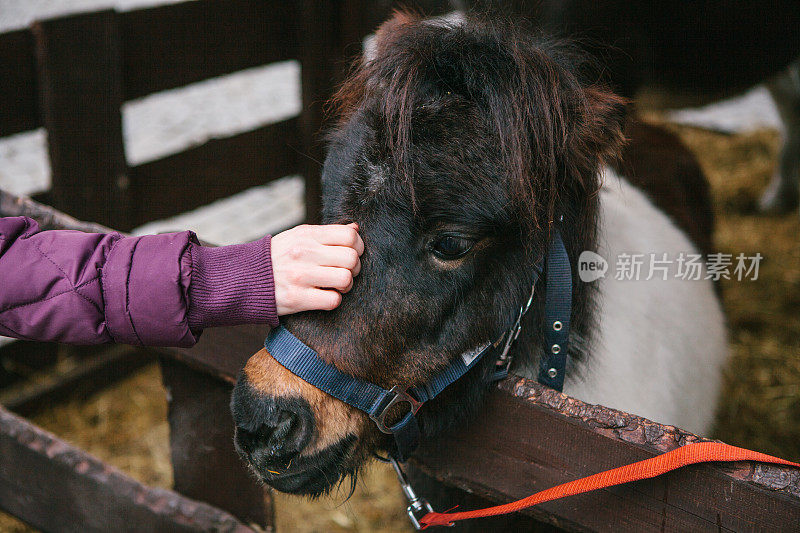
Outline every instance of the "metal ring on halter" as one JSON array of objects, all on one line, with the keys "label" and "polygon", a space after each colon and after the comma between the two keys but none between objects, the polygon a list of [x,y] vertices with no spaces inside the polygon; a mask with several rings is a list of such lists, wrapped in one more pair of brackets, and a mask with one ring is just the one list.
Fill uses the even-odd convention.
[{"label": "metal ring on halter", "polygon": [[[369,418],[373,420],[380,431],[387,434],[393,434],[408,416],[414,416],[424,403],[418,401],[405,390],[395,385],[389,392],[393,394],[385,404],[379,408],[378,412],[369,414]],[[389,411],[392,407],[401,403],[407,403],[410,407],[409,412],[400,418],[399,422],[392,426],[387,426],[385,421]]]}]

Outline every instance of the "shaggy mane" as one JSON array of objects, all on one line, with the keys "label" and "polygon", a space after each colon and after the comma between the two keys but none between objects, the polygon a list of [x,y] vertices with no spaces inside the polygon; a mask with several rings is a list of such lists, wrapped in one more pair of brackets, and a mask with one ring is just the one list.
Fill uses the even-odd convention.
[{"label": "shaggy mane", "polygon": [[399,176],[413,186],[414,170],[411,153],[415,116],[426,103],[445,95],[463,98],[483,111],[499,143],[503,166],[516,200],[536,229],[551,224],[566,202],[558,196],[560,191],[580,196],[593,195],[599,187],[596,175],[601,164],[617,156],[623,140],[622,125],[626,101],[592,79],[594,67],[566,43],[545,39],[518,24],[490,21],[471,15],[467,23],[459,24],[440,19],[434,24],[423,21],[417,14],[399,11],[377,31],[374,56],[359,63],[332,99],[329,109],[344,122],[369,101],[377,102],[389,154]]}]

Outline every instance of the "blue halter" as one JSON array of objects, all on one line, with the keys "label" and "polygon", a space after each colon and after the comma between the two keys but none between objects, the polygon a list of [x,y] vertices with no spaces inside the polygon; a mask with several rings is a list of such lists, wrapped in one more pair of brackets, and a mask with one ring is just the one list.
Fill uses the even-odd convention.
[{"label": "blue halter", "polygon": [[[511,362],[510,349],[522,329],[522,319],[531,306],[535,287],[541,272],[538,264],[534,273],[530,298],[520,309],[514,324],[494,343],[488,342],[457,357],[427,383],[407,388],[395,386],[390,390],[344,373],[322,359],[316,351],[306,345],[285,328],[281,326],[272,330],[265,341],[265,347],[274,359],[298,377],[328,394],[366,413],[376,424],[380,431],[394,436],[395,448],[390,454],[403,463],[419,444],[419,429],[415,415],[423,404],[432,399],[474,367],[486,354],[504,342],[503,349],[498,357],[497,366],[493,379],[500,379],[506,376]],[[569,260],[559,231],[555,229],[552,242],[547,255],[547,278],[545,310],[545,349],[540,363],[539,382],[557,390],[562,391],[566,366],[572,295],[572,276]],[[387,426],[386,417],[392,407],[402,403],[408,404],[408,412],[395,425]]]}]

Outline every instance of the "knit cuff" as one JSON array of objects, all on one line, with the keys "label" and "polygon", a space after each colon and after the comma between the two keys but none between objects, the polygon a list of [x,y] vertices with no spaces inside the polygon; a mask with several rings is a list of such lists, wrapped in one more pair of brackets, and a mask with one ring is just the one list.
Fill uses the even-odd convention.
[{"label": "knit cuff", "polygon": [[250,243],[218,247],[206,247],[193,243],[188,250],[191,258],[191,276],[188,293],[189,306],[187,319],[190,327],[194,330],[215,326],[226,326],[253,323],[265,323],[275,327],[279,325],[275,297],[275,291],[271,260],[270,235]]}]

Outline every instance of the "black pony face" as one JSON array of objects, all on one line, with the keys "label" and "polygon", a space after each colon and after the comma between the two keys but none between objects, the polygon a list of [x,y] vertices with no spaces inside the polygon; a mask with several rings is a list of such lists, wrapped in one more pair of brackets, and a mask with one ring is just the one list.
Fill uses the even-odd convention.
[{"label": "black pony face", "polygon": [[[283,325],[341,371],[386,387],[412,387],[426,382],[460,354],[499,337],[510,324],[529,292],[534,265],[546,248],[553,215],[558,210],[570,223],[587,225],[582,235],[566,238],[568,248],[583,249],[593,240],[594,201],[591,195],[602,145],[600,133],[589,134],[601,119],[585,117],[594,103],[575,77],[528,36],[504,34],[491,24],[477,23],[456,27],[427,23],[400,13],[379,30],[377,53],[343,88],[338,101],[343,119],[332,134],[323,174],[324,223],[358,222],[365,245],[361,272],[339,309],[287,317]],[[251,358],[239,379],[232,404],[240,452],[264,481],[288,493],[319,494],[356,470],[373,452],[390,446],[390,437],[379,432],[366,415],[325,394],[289,373],[263,350]],[[421,409],[418,416],[423,437],[433,435],[464,419],[477,404],[494,364],[489,357]],[[538,297],[529,321],[541,315]]]}]

